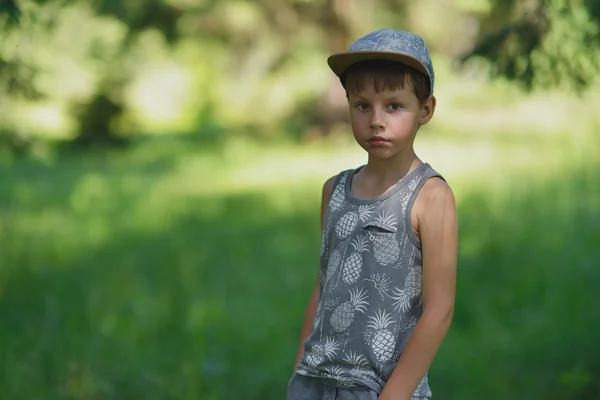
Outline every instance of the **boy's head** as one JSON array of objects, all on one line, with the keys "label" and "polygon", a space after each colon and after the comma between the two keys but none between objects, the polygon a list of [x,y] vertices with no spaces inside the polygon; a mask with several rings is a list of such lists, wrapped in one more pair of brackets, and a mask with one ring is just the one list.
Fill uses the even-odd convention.
[{"label": "boy's head", "polygon": [[433,95],[434,83],[434,71],[429,52],[422,38],[417,35],[408,32],[390,29],[381,29],[361,37],[352,44],[347,52],[335,54],[328,58],[328,64],[333,71],[340,79],[347,93],[355,93],[363,90],[366,84],[374,84],[376,92],[380,90],[411,89],[418,98],[420,103],[424,103],[429,96]]},{"label": "boy's head", "polygon": [[434,73],[430,56],[423,39],[411,33],[388,29],[383,29],[364,36],[356,41],[347,52],[331,55],[328,60],[329,65],[339,78],[346,91],[349,102],[350,120],[355,139],[369,154],[378,158],[386,158],[405,153],[406,149],[410,148],[419,128],[430,121],[435,110],[436,100],[433,95]]}]

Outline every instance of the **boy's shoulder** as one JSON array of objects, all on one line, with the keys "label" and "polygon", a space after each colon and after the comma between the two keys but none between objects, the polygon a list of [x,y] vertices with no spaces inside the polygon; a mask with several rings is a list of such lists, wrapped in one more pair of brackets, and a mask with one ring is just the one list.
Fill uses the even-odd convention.
[{"label": "boy's shoulder", "polygon": [[456,201],[454,193],[450,185],[441,177],[435,176],[426,180],[422,186],[415,200],[414,211],[419,222],[424,222],[429,219],[438,220],[444,220],[448,218],[453,218],[456,213]]},{"label": "boy's shoulder", "polygon": [[327,178],[324,183],[322,189],[324,195],[331,195],[332,192],[336,183],[344,183],[340,181],[347,179],[348,175],[356,169],[346,169],[339,172]]},{"label": "boy's shoulder", "polygon": [[451,187],[446,180],[439,176],[432,176],[424,182],[418,196],[423,202],[442,201],[447,201],[451,200],[454,201],[454,195],[453,191]]}]

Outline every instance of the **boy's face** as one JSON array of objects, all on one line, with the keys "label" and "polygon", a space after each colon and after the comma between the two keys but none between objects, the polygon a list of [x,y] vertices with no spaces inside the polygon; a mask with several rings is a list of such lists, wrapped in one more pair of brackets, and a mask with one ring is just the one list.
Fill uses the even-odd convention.
[{"label": "boy's face", "polygon": [[435,97],[431,96],[422,105],[410,87],[376,92],[373,85],[365,85],[365,89],[357,93],[348,93],[352,129],[356,140],[371,156],[378,158],[388,158],[403,152],[412,147],[415,135],[420,125],[428,123],[432,118],[436,102]]}]

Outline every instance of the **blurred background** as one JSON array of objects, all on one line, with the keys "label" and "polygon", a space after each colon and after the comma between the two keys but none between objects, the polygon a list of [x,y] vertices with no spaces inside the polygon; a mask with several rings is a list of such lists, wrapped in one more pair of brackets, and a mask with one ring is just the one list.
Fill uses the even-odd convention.
[{"label": "blurred background", "polygon": [[458,286],[454,323],[429,373],[436,400],[495,399],[600,399],[600,90],[600,3],[596,0],[370,0],[1,0],[0,7],[0,271],[0,399],[204,399],[283,399],[295,358],[304,310],[318,268],[320,191],[323,181],[341,170],[365,163],[365,154],[353,143],[343,91],[325,62],[328,54],[345,50],[356,37],[383,27],[411,30],[425,37],[434,57],[438,106],[434,121],[419,132],[416,153],[445,176],[455,191],[461,220]]}]

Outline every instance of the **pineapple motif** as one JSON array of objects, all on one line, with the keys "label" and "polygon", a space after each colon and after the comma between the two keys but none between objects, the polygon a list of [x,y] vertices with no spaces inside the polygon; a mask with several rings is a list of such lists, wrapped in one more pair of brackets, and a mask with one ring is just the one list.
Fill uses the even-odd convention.
[{"label": "pineapple motif", "polygon": [[363,355],[360,355],[355,352],[351,350],[347,352],[345,350],[344,353],[343,361],[354,367],[364,367],[368,366],[368,362]]},{"label": "pineapple motif", "polygon": [[343,258],[347,250],[349,242],[349,238],[345,240],[340,242],[337,246],[332,252],[327,262],[327,267],[324,276],[321,273],[321,283],[326,284],[326,290],[331,291],[335,290],[339,282],[338,278],[341,271],[341,267]]},{"label": "pineapple motif", "polygon": [[363,355],[360,355],[352,351],[347,352],[349,353],[344,352],[345,356],[342,360],[352,366],[352,368],[350,371],[350,375],[357,378],[369,380],[377,380],[378,378],[377,374],[370,367],[368,362]]},{"label": "pineapple motif", "polygon": [[330,280],[337,270],[341,262],[342,258],[339,248],[335,248],[337,249],[333,250],[328,261],[328,264],[326,273],[325,282],[327,282]]},{"label": "pineapple motif", "polygon": [[403,194],[401,201],[401,208],[403,213],[407,213],[408,203],[411,197],[412,192],[410,192]]},{"label": "pineapple motif", "polygon": [[330,208],[333,212],[338,210],[342,207],[345,198],[344,194],[345,184],[347,178],[347,174],[343,174],[340,179],[332,194],[330,201]]},{"label": "pineapple motif", "polygon": [[362,251],[368,251],[366,237],[364,236],[358,236],[352,243],[353,248],[354,247],[355,251],[345,260],[342,272],[342,280],[348,284],[356,282],[360,274],[362,266]]},{"label": "pineapple motif", "polygon": [[408,190],[404,195],[401,202],[401,206],[403,213],[406,213],[408,206],[409,201],[414,193],[419,183],[419,178],[417,177],[418,178],[414,178],[407,184]]},{"label": "pineapple motif", "polygon": [[365,222],[370,215],[373,211],[374,205],[362,205],[358,207],[358,211],[354,210],[348,212],[342,216],[335,226],[335,231],[338,237],[342,239],[346,238],[351,234],[359,220]]},{"label": "pineapple motif", "polygon": [[[399,260],[400,251],[398,242],[395,234],[389,232],[369,231],[369,238],[373,243],[375,260],[381,265],[386,266]],[[398,220],[392,215],[383,210],[378,216],[375,221],[382,228],[395,232]]]},{"label": "pineapple motif", "polygon": [[376,358],[381,362],[387,362],[391,360],[394,354],[396,343],[394,335],[387,327],[394,322],[390,314],[384,310],[380,310],[376,312],[375,316],[370,316],[367,328],[370,328],[374,330],[370,338],[369,343]]},{"label": "pineapple motif", "polygon": [[350,388],[355,387],[358,385],[346,377],[343,369],[339,366],[332,366],[334,367],[325,368],[326,373],[328,377],[334,379],[336,382],[337,386],[341,387]]},{"label": "pineapple motif", "polygon": [[326,356],[330,361],[335,354],[335,353],[339,348],[339,343],[333,339],[327,337],[325,344],[317,344],[313,346],[310,352],[306,354],[306,362],[311,366],[315,367],[319,365],[324,361]]},{"label": "pineapple motif", "polygon": [[[326,311],[331,312],[341,303],[341,299],[338,297],[334,298],[330,298],[325,301],[324,308]],[[324,323],[323,325],[322,320],[324,312],[322,312],[319,322],[321,323],[320,326],[321,336],[323,333]]]},{"label": "pineapple motif", "polygon": [[369,304],[366,300],[367,296],[367,292],[364,293],[362,289],[350,290],[350,301],[346,301],[337,306],[330,318],[330,322],[335,331],[340,332],[346,331],[352,323],[356,312],[364,313]]},{"label": "pineapple motif", "polygon": [[389,287],[391,283],[391,279],[385,275],[380,273],[375,273],[365,280],[373,283],[376,288],[380,294],[383,300],[388,294]]},{"label": "pineapple motif", "polygon": [[417,187],[419,182],[418,177],[417,178],[413,178],[408,184],[408,187],[411,192],[415,191]]},{"label": "pineapple motif", "polygon": [[326,310],[331,311],[333,310],[340,304],[341,300],[340,298],[334,298],[332,299],[327,299],[325,307]]},{"label": "pineapple motif", "polygon": [[412,300],[420,296],[422,291],[421,288],[421,268],[416,267],[410,270],[406,278],[404,289],[395,288],[393,291],[393,295],[389,297],[395,300],[394,305],[394,310],[398,310],[406,312],[410,309],[410,304]]}]

